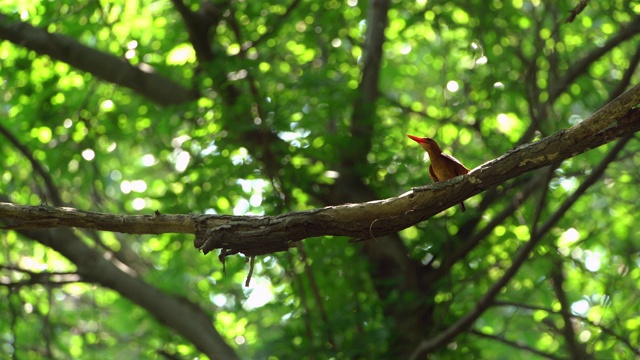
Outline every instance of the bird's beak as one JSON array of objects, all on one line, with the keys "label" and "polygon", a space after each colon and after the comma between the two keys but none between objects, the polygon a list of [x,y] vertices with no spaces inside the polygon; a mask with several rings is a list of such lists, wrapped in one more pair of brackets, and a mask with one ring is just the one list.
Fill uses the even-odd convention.
[{"label": "bird's beak", "polygon": [[425,143],[424,139],[422,138],[411,135],[407,135],[409,138],[419,143]]}]

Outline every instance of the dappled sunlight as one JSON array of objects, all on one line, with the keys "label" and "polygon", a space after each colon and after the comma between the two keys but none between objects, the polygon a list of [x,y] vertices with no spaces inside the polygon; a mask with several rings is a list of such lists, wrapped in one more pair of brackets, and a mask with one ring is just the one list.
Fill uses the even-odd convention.
[{"label": "dappled sunlight", "polygon": [[[639,5],[626,1],[577,1],[571,4],[534,0],[466,2],[416,0],[378,1],[92,1],[71,2],[16,1],[0,3],[0,195],[6,214],[0,216],[0,293],[2,352],[13,358],[138,358],[355,359],[632,358],[640,356],[637,300],[640,296],[640,233],[637,216],[640,143],[631,134],[637,130]],[[445,172],[442,153],[454,156],[474,172],[434,186],[430,168]],[[432,157],[406,135],[433,138],[442,149]],[[205,233],[218,241],[208,254],[197,243]],[[378,212],[379,206],[392,204],[393,212]]]},{"label": "dappled sunlight", "polygon": [[253,310],[261,307],[274,300],[274,296],[273,291],[271,284],[269,280],[263,277],[256,277],[252,279],[252,286],[245,290],[245,294],[249,296],[246,299],[243,303],[243,307],[248,310]]}]

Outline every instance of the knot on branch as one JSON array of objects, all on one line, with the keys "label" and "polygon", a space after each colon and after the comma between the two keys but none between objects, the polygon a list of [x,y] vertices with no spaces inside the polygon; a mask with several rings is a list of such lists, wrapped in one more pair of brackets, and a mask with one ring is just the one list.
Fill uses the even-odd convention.
[{"label": "knot on branch", "polygon": [[[254,217],[247,219],[240,217],[230,217],[228,221],[222,224],[209,224],[207,217],[197,223],[195,236],[194,246],[205,254],[217,249],[223,249],[226,255],[241,253],[248,256],[262,255],[287,250],[293,242],[301,240],[305,237],[301,232],[291,231],[290,225],[294,222],[291,218],[267,217]],[[304,224],[298,223],[296,227],[304,227]]]}]

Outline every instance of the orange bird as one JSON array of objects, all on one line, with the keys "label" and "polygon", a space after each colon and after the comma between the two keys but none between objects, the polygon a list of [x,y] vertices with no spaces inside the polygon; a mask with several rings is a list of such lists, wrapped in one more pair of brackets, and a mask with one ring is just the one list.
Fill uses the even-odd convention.
[{"label": "orange bird", "polygon": [[[411,135],[406,135],[411,139],[419,143],[422,148],[428,153],[430,159],[429,174],[431,178],[435,182],[444,181],[455,177],[461,175],[467,174],[470,171],[461,162],[449,154],[443,153],[440,147],[433,139],[426,137],[422,138]],[[460,205],[463,212],[465,211],[465,207],[462,201]]]}]

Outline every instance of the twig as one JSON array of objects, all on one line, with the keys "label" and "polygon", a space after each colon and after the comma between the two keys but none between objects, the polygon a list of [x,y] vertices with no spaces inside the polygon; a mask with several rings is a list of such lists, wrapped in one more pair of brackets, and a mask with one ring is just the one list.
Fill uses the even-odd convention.
[{"label": "twig", "polygon": [[249,287],[251,278],[254,270],[255,262],[255,257],[257,256],[251,256],[250,259],[250,265],[249,270],[245,283],[245,287]]},{"label": "twig", "polygon": [[226,263],[227,249],[223,248],[220,253],[218,257],[219,260],[222,264],[222,269],[223,275],[227,276],[226,275]]},{"label": "twig", "polygon": [[[9,141],[30,163],[35,173],[39,175],[43,180],[48,194],[53,206],[62,206],[64,205],[57,187],[49,172],[45,170],[41,163],[34,158],[30,149],[25,145],[6,128],[0,124],[0,133],[6,137]],[[43,198],[44,202],[46,203],[46,198]]]},{"label": "twig", "polygon": [[580,0],[580,2],[570,13],[570,14],[565,21],[565,23],[570,23],[574,21],[577,16],[578,15],[585,9],[587,5],[589,0]]}]

